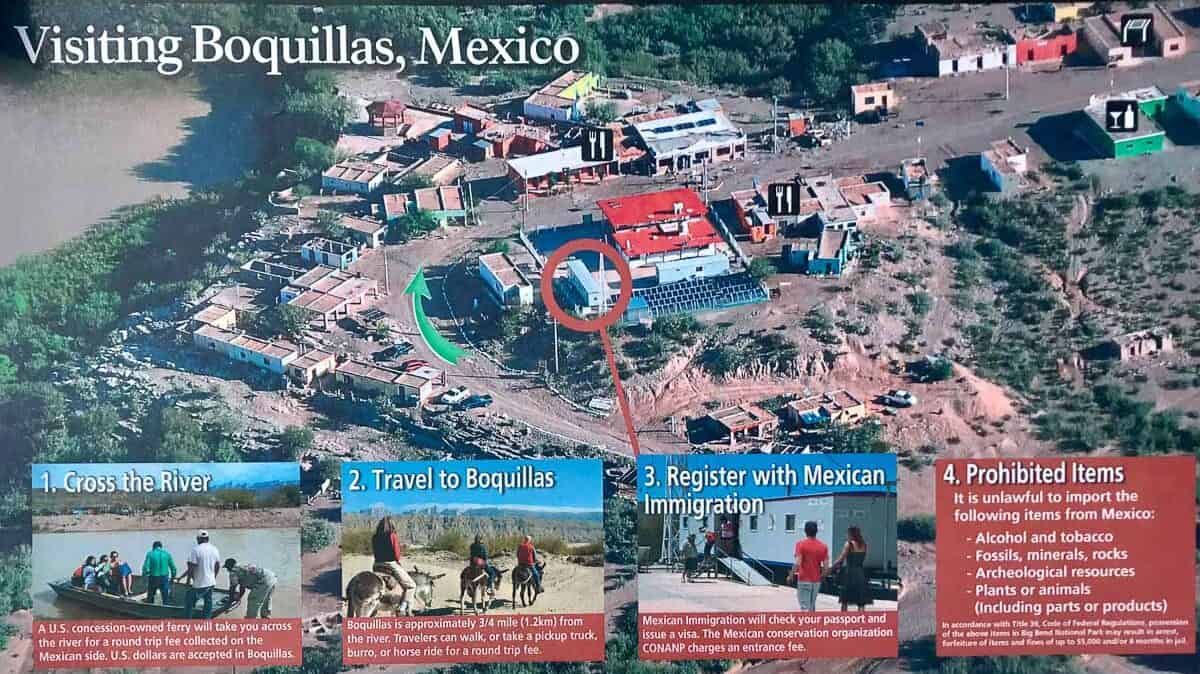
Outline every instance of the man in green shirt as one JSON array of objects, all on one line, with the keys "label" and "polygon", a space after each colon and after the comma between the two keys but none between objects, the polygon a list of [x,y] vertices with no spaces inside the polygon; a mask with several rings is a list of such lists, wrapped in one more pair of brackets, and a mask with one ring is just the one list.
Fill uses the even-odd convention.
[{"label": "man in green shirt", "polygon": [[151,549],[146,555],[142,571],[142,575],[147,578],[147,595],[144,603],[153,604],[156,591],[161,591],[163,604],[167,604],[169,600],[171,581],[177,574],[177,570],[171,554],[165,550],[161,541],[154,541]]},{"label": "man in green shirt", "polygon": [[277,577],[271,570],[252,564],[239,564],[233,557],[225,560],[224,567],[230,576],[230,599],[237,602],[249,590],[249,594],[246,601],[246,618],[270,618],[271,614],[273,593],[277,583]]}]

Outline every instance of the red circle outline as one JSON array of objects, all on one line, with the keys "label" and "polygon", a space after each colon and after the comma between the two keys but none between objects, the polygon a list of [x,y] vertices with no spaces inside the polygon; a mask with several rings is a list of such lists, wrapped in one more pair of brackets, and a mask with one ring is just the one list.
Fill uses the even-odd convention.
[{"label": "red circle outline", "polygon": [[[570,241],[552,252],[543,267],[540,282],[543,303],[551,316],[565,327],[578,332],[600,332],[613,325],[621,319],[632,297],[633,284],[630,268],[615,248],[601,240],[584,238]],[[620,279],[620,288],[617,300],[604,315],[588,319],[582,319],[570,315],[558,304],[553,292],[553,276],[559,265],[570,255],[580,251],[594,252],[606,257],[617,271]]]}]

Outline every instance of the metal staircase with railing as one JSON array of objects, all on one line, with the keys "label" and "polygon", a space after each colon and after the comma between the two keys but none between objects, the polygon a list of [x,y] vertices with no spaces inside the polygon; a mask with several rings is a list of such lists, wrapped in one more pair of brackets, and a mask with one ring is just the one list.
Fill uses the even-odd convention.
[{"label": "metal staircase with railing", "polygon": [[750,586],[769,586],[774,584],[771,578],[773,574],[768,567],[752,557],[743,554],[742,559],[720,555],[715,557],[715,561],[744,583]]}]

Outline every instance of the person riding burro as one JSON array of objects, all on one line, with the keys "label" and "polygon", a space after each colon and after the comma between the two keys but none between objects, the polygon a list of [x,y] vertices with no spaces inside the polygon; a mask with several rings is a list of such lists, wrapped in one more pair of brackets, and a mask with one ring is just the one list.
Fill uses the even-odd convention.
[{"label": "person riding burro", "polygon": [[482,606],[483,613],[488,610],[499,586],[504,571],[496,569],[490,562],[488,551],[480,534],[476,535],[469,549],[467,565],[460,574],[460,611],[465,614],[468,596],[470,600],[471,608],[477,614]]},{"label": "person riding burro", "polygon": [[396,604],[398,614],[411,615],[411,609],[408,602],[408,593],[416,588],[416,583],[400,564],[400,560],[403,556],[403,548],[399,542],[394,523],[390,517],[383,517],[378,523],[372,539],[372,548],[374,560],[372,571],[381,577],[390,593],[399,589],[400,597]]},{"label": "person riding burro", "polygon": [[531,605],[536,601],[537,596],[543,592],[542,578],[545,565],[545,561],[539,561],[531,536],[526,535],[517,549],[517,557],[518,565],[512,571],[513,597],[512,601],[515,608],[518,594],[520,594],[522,606]]}]

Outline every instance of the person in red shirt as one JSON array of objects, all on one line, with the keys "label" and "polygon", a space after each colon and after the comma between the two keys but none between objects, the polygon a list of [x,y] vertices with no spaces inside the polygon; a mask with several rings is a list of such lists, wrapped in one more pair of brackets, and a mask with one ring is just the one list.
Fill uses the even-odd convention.
[{"label": "person in red shirt", "polygon": [[829,556],[828,547],[817,538],[818,526],[815,521],[807,521],[804,526],[806,537],[795,544],[794,553],[795,560],[791,575],[795,576],[797,597],[801,611],[816,611],[816,600],[821,582],[827,568]]},{"label": "person in red shirt", "polygon": [[384,517],[378,523],[372,539],[372,548],[374,560],[373,568],[375,572],[390,576],[396,580],[401,589],[401,596],[400,607],[402,612],[407,612],[407,593],[416,588],[416,584],[399,563],[403,555],[403,549],[399,542],[394,523],[390,517]]},{"label": "person in red shirt", "polygon": [[538,565],[536,550],[532,542],[531,536],[525,535],[523,542],[517,547],[517,556],[518,564],[530,568],[535,585],[536,592],[540,594],[542,591],[541,570]]}]

